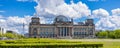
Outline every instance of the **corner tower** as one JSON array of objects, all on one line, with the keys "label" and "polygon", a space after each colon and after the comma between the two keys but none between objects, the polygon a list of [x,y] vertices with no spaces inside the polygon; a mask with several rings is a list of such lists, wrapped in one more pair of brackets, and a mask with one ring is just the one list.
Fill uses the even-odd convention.
[{"label": "corner tower", "polygon": [[31,19],[31,21],[29,25],[29,37],[34,37],[34,38],[38,37],[38,34],[39,30],[38,30],[40,23],[40,18],[36,16],[33,16]]}]

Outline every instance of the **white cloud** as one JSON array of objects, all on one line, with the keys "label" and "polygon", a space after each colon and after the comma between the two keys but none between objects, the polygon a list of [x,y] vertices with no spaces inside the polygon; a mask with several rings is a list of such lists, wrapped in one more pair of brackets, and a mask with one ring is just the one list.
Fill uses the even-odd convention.
[{"label": "white cloud", "polygon": [[105,30],[111,30],[120,29],[120,20],[119,22],[120,16],[108,16],[104,18],[101,18],[96,24],[96,29]]},{"label": "white cloud", "polygon": [[[26,15],[23,17],[14,16],[4,17],[1,15],[0,16],[1,17],[3,18],[0,18],[0,27],[2,27],[6,29],[7,30],[11,30],[21,34],[27,33],[28,31],[29,24],[31,21],[31,17],[33,16]],[[44,17],[40,17],[40,23],[44,24],[45,22],[46,24],[46,21]],[[23,31],[23,23],[25,24],[25,28],[24,26],[25,32],[23,32]]]},{"label": "white cloud", "polygon": [[2,13],[6,11],[0,10],[0,13]]},{"label": "white cloud", "polygon": [[[4,29],[9,30],[10,30],[20,33],[25,33],[27,32],[22,32],[22,28],[23,22],[25,23],[27,27],[28,27],[28,23],[30,22],[30,18],[32,18],[30,16],[26,16],[23,18],[16,16],[12,16],[8,17],[4,18],[6,17],[2,18],[0,18],[0,24],[1,22],[0,27],[6,28]],[[27,30],[29,29],[27,28],[26,28],[24,29]]]},{"label": "white cloud", "polygon": [[93,10],[92,13],[93,17],[97,18],[101,18],[104,17],[109,16],[109,14],[105,9],[99,8],[100,9]]},{"label": "white cloud", "polygon": [[[86,4],[85,4],[81,2],[80,2],[76,4],[72,2],[71,1],[71,5],[70,3],[69,5],[64,2],[64,0],[53,0],[55,1],[51,0],[47,1],[49,0],[34,0],[36,1],[38,5],[35,7],[36,11],[37,14],[41,16],[43,16],[43,18],[45,18],[51,16],[53,17],[57,15],[64,15],[68,17],[75,18],[79,18],[83,16],[86,16],[91,15],[91,11]],[[96,25],[96,29],[109,30],[117,29],[120,28],[120,24],[119,26],[120,22],[119,21],[120,17],[119,16],[115,16],[111,15],[111,17],[108,12],[108,11],[102,8],[98,8],[100,9],[93,10],[92,13],[92,18],[98,18],[101,20],[97,21]]]},{"label": "white cloud", "polygon": [[0,18],[4,18],[1,14],[0,17]]},{"label": "white cloud", "polygon": [[[50,14],[55,15],[64,15],[68,17],[75,18],[79,18],[83,16],[87,16],[90,15],[90,11],[91,12],[87,6],[87,5],[81,2],[80,2],[76,4],[72,2],[70,5],[69,3],[69,5],[64,2],[64,0],[34,0],[36,1],[38,5],[35,7],[37,14],[42,15]],[[53,17],[54,17],[54,16],[53,15]]]},{"label": "white cloud", "polygon": [[120,15],[120,8],[115,8],[117,9],[114,9],[110,12],[112,12],[112,15]]},{"label": "white cloud", "polygon": [[99,18],[101,20],[97,21],[96,25],[96,29],[103,30],[111,30],[120,29],[120,20],[119,22],[120,17],[119,15],[120,15],[120,14],[119,14],[120,10],[119,8],[115,9],[112,10],[112,15],[110,16],[108,12],[104,9],[100,9],[102,8],[95,10],[93,10],[92,14],[94,18]]}]

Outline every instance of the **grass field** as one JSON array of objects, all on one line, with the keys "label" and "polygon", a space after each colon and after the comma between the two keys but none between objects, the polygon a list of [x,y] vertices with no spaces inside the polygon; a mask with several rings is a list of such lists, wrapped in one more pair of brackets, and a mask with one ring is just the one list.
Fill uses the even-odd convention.
[{"label": "grass field", "polygon": [[103,44],[103,48],[120,48],[120,39],[65,39],[63,40],[76,41],[81,41],[83,43],[102,43]]}]

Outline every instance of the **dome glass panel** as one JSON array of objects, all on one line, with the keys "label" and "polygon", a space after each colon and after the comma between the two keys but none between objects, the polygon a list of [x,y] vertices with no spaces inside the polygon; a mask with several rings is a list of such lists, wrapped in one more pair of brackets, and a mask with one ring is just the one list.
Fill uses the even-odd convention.
[{"label": "dome glass panel", "polygon": [[57,22],[68,22],[69,21],[68,18],[62,15],[57,16],[55,19]]}]

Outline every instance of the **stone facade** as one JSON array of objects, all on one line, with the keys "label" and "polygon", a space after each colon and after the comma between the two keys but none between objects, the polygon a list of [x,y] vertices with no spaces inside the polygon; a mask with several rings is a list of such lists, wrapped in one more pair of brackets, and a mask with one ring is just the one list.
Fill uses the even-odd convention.
[{"label": "stone facade", "polygon": [[73,19],[68,19],[67,17],[60,15],[58,16],[54,19],[54,23],[52,24],[40,24],[40,20],[39,17],[32,17],[31,20],[32,20],[30,24],[29,25],[29,37],[36,38],[94,38],[95,36],[95,26],[93,22],[93,19],[88,19],[84,22],[86,23],[80,22],[77,24],[73,24]]}]

